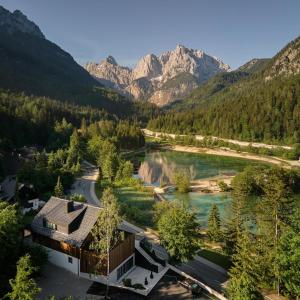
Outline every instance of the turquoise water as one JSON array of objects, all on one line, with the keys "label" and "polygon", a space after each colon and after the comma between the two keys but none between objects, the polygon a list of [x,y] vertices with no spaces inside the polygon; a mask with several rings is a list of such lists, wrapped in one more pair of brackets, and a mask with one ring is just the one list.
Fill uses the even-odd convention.
[{"label": "turquoise water", "polygon": [[173,193],[168,193],[164,195],[166,199],[174,201],[178,201],[182,202],[186,205],[193,209],[195,209],[200,226],[206,227],[208,217],[210,212],[211,206],[213,203],[217,205],[220,215],[222,223],[228,218],[230,208],[231,198],[229,193],[209,194],[203,194],[191,192],[187,194]]},{"label": "turquoise water", "polygon": [[[187,172],[192,180],[208,178],[224,174],[235,174],[241,171],[246,167],[250,165],[261,165],[262,163],[256,161],[238,158],[226,157],[203,154],[187,153],[171,151],[156,151],[154,152],[146,153],[142,161],[138,172],[140,177],[145,183],[157,186],[162,182],[167,183],[172,183],[173,176],[176,172],[181,171]],[[206,226],[210,210],[212,204],[215,203],[219,209],[222,222],[230,215],[230,206],[231,200],[230,193],[207,194],[192,192],[186,194],[182,194],[175,192],[170,192],[164,195],[169,200],[181,201],[190,207],[196,210],[199,222],[201,226]]]}]

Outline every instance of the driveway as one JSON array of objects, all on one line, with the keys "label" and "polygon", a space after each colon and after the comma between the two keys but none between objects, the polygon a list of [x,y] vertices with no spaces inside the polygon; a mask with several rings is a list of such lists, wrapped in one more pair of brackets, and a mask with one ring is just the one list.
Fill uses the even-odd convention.
[{"label": "driveway", "polygon": [[57,300],[68,296],[72,296],[74,300],[81,300],[86,299],[86,292],[89,288],[92,282],[88,280],[81,278],[74,274],[63,269],[48,263],[45,268],[42,275],[37,281],[38,286],[42,289],[38,299],[44,300],[49,296],[55,296]]},{"label": "driveway", "polygon": [[76,178],[76,179],[71,188],[69,192],[69,194],[80,194],[84,196],[87,201],[87,203],[92,204],[100,207],[100,203],[95,193],[95,184],[99,175],[99,171],[97,167],[91,164],[86,161],[83,161],[81,168],[82,168],[83,173],[81,177]]},{"label": "driveway", "polygon": [[205,259],[201,260],[201,261],[196,258],[192,260],[189,260],[188,262],[177,265],[175,267],[182,271],[207,285],[212,288],[216,291],[220,293],[222,293],[223,286],[224,284],[228,279],[228,275],[225,273],[215,268],[211,267],[211,263],[206,261]]},{"label": "driveway", "polygon": [[[177,281],[176,276],[172,276],[164,275],[147,297],[138,294],[130,291],[114,287],[110,287],[109,291],[109,295],[111,300],[146,300],[144,299],[153,300],[187,300],[191,299],[198,300],[203,300],[216,299],[209,295],[204,292],[201,296],[193,296],[187,289],[180,285]],[[94,282],[90,288],[88,292],[89,295],[105,295],[105,286],[102,284]]]}]

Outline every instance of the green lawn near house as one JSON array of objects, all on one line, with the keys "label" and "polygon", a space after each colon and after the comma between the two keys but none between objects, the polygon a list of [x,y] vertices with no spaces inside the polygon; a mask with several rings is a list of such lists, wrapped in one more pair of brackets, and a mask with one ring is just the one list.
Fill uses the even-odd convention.
[{"label": "green lawn near house", "polygon": [[147,188],[137,189],[135,187],[125,186],[115,188],[115,192],[120,204],[122,213],[128,221],[134,222],[136,224],[142,226],[148,226],[153,227],[153,206],[155,202],[152,190]]},{"label": "green lawn near house", "polygon": [[198,254],[199,256],[204,258],[222,267],[227,270],[229,270],[232,265],[232,263],[229,257],[221,253],[212,250],[206,249],[204,249],[198,252]]}]

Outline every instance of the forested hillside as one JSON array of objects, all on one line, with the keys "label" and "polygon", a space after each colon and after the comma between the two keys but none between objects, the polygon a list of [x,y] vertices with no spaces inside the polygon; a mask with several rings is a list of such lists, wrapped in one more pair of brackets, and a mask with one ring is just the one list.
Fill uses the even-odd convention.
[{"label": "forested hillside", "polygon": [[[63,50],[58,46],[45,38],[37,25],[30,21],[20,12],[11,13],[0,6],[1,21],[0,28],[0,89],[18,92],[22,92],[27,95],[41,96],[66,102],[75,103],[79,105],[90,105],[99,108],[104,109],[108,112],[123,117],[131,116],[135,111],[156,110],[151,104],[138,104],[130,101],[112,90],[105,88],[87,72],[84,68],[77,64],[70,54]],[[34,30],[30,31],[26,30],[28,26],[33,26]],[[19,19],[15,20],[17,15]]]},{"label": "forested hillside", "polygon": [[[180,112],[171,111],[149,122],[148,128],[153,130],[176,133],[180,133],[212,135],[251,141],[282,142],[290,144],[299,142],[300,136],[300,83],[299,66],[300,38],[297,38],[276,55],[263,69],[242,80],[237,80],[234,84],[230,84],[219,92],[214,93],[207,83],[205,96],[211,94],[206,98],[201,96],[199,89],[195,91],[194,98],[194,104],[198,99],[200,102],[204,99],[205,105],[198,105],[196,109],[190,110],[189,105],[185,111],[183,105]],[[277,69],[279,75],[274,76],[274,69]],[[214,89],[218,86],[214,84]]]}]

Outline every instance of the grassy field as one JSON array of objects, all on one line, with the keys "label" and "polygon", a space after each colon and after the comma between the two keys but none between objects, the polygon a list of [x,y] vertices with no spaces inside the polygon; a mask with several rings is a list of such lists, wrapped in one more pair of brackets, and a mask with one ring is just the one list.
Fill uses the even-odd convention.
[{"label": "grassy field", "polygon": [[121,206],[122,213],[125,215],[128,220],[142,226],[153,226],[153,220],[152,222],[153,214],[153,206],[155,202],[152,190],[144,188],[145,189],[141,191],[136,189],[132,187],[125,186],[121,187],[115,188],[115,191]]},{"label": "grassy field", "polygon": [[204,258],[222,267],[227,270],[232,266],[232,264],[228,256],[222,254],[211,250],[205,249],[204,249],[198,252],[198,254],[199,256]]}]

